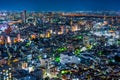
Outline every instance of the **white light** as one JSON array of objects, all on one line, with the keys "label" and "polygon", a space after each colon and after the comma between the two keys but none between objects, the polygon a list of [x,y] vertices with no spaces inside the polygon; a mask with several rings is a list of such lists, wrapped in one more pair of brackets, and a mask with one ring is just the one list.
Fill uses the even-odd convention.
[{"label": "white light", "polygon": [[80,58],[77,59],[80,61]]},{"label": "white light", "polygon": [[34,68],[33,67],[29,67],[29,72],[35,71],[34,70]]},{"label": "white light", "polygon": [[11,70],[11,68],[8,69]]}]

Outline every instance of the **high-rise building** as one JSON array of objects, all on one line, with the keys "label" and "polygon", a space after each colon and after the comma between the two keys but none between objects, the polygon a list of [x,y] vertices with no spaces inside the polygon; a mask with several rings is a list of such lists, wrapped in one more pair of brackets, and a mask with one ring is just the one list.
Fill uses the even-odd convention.
[{"label": "high-rise building", "polygon": [[22,19],[23,23],[26,23],[26,11],[25,9],[22,13]]}]

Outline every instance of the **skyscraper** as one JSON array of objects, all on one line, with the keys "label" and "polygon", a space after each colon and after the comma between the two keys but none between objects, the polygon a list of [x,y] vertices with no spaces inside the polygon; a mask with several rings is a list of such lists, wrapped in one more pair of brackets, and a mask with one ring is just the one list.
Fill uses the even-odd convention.
[{"label": "skyscraper", "polygon": [[25,9],[22,13],[22,19],[23,23],[26,23],[26,11]]}]

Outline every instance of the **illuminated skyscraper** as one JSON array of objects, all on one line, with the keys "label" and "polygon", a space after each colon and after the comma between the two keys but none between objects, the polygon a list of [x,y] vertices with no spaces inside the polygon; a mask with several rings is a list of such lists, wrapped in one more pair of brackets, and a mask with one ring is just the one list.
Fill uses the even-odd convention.
[{"label": "illuminated skyscraper", "polygon": [[23,23],[26,23],[26,11],[25,9],[22,13],[22,19]]}]

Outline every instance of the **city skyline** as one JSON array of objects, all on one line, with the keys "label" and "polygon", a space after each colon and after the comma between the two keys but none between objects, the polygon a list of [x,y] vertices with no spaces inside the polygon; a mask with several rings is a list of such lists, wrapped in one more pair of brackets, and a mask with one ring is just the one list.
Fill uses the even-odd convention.
[{"label": "city skyline", "polygon": [[120,11],[120,7],[119,5],[120,1],[116,0],[0,0],[1,1],[0,10],[21,10],[36,11],[99,11],[97,10],[102,11],[107,11],[105,10],[112,11]]}]

